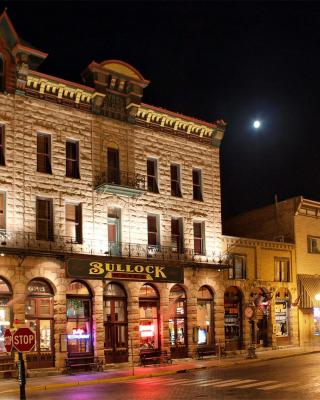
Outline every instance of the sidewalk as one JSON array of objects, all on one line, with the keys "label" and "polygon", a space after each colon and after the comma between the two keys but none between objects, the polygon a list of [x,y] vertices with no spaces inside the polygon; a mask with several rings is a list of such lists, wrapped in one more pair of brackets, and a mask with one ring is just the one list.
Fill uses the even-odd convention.
[{"label": "sidewalk", "polygon": [[[91,385],[110,382],[118,382],[126,380],[139,379],[147,377],[153,377],[167,375],[199,369],[218,367],[225,367],[234,365],[258,362],[289,357],[306,354],[316,353],[320,353],[320,347],[290,347],[286,348],[274,350],[269,349],[265,350],[256,349],[257,359],[248,359],[246,354],[242,354],[225,358],[220,360],[216,357],[209,357],[202,360],[189,359],[179,360],[174,360],[172,365],[149,366],[141,367],[129,368],[118,368],[103,372],[82,373],[71,375],[64,375],[28,378],[26,388],[27,392],[36,391],[41,391],[66,387],[70,387],[82,385]],[[19,391],[19,385],[17,379],[5,379],[0,381],[0,396],[6,393],[13,393]]]}]

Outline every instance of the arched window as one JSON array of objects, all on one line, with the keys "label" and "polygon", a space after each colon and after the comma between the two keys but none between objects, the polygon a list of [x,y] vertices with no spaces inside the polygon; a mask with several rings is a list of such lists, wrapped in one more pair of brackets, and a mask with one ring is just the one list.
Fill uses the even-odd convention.
[{"label": "arched window", "polygon": [[139,327],[140,337],[140,351],[143,352],[159,349],[160,345],[159,340],[159,297],[158,293],[154,287],[148,284],[144,284],[140,289],[139,296],[139,305],[140,323]]},{"label": "arched window", "polygon": [[175,285],[170,289],[169,302],[169,336],[171,348],[171,353],[172,357],[177,358],[182,358],[187,357],[187,318],[186,295],[185,290],[179,285]]},{"label": "arched window", "polygon": [[5,330],[11,326],[12,322],[12,309],[10,305],[10,301],[12,298],[12,290],[8,282],[1,278],[0,279],[0,355],[6,351],[4,345],[4,334]]},{"label": "arched window", "polygon": [[5,89],[5,65],[3,56],[0,53],[0,90],[2,93]]},{"label": "arched window", "polygon": [[28,368],[44,368],[54,366],[54,357],[53,334],[54,330],[53,309],[53,291],[51,286],[46,281],[39,279],[32,279],[27,286],[27,291],[28,295],[25,304],[25,312],[26,324],[36,332],[36,345],[32,353],[27,353]]},{"label": "arched window", "polygon": [[93,350],[92,345],[92,295],[90,290],[85,283],[78,281],[72,281],[67,288],[67,347],[69,356],[86,353],[92,353]]},{"label": "arched window", "polygon": [[214,329],[213,306],[213,296],[212,292],[210,288],[206,286],[202,286],[199,290],[197,296],[197,328],[198,332],[197,337],[197,345],[214,345]]},{"label": "arched window", "polygon": [[105,358],[107,363],[128,362],[128,333],[127,310],[127,298],[126,293],[122,286],[116,283],[110,283],[105,285],[104,290],[104,315],[105,337]]}]

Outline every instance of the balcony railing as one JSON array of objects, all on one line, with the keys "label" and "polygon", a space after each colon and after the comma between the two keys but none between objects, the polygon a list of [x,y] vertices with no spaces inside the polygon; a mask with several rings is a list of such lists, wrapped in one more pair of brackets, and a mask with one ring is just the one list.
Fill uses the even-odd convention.
[{"label": "balcony railing", "polygon": [[129,258],[178,261],[186,262],[206,263],[220,265],[224,266],[225,262],[216,258],[214,253],[208,254],[198,255],[194,253],[193,249],[184,248],[177,251],[177,246],[152,246],[147,244],[143,244],[120,242],[109,242],[105,240],[96,240],[84,238],[82,243],[76,243],[74,239],[70,237],[56,235],[48,237],[50,240],[39,239],[39,237],[36,233],[18,232],[10,232],[0,231],[0,252],[13,254],[20,253],[33,255],[34,254],[55,256],[62,255],[78,254],[110,257]]},{"label": "balcony railing", "polygon": [[146,183],[145,178],[143,175],[126,171],[121,171],[110,167],[107,171],[103,172],[96,177],[95,186],[95,190],[99,192],[117,193],[128,194],[126,195],[134,194],[132,195],[142,194],[146,189]]}]

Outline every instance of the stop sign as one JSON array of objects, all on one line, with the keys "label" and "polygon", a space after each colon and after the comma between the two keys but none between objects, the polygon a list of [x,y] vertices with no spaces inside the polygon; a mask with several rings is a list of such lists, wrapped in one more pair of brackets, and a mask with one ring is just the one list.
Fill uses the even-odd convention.
[{"label": "stop sign", "polygon": [[13,345],[18,352],[26,352],[31,351],[35,344],[35,334],[31,329],[27,328],[18,328],[16,332],[13,335]]},{"label": "stop sign", "polygon": [[13,345],[12,342],[12,331],[11,333],[10,329],[6,329],[4,334],[4,338],[6,351],[10,353],[12,350]]}]

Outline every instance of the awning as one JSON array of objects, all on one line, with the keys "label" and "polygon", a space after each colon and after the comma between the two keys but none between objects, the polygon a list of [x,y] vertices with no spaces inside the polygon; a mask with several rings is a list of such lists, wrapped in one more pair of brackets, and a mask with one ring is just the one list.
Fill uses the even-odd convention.
[{"label": "awning", "polygon": [[315,296],[320,293],[320,275],[311,275],[299,274],[297,277],[298,291],[299,299],[300,297],[299,306],[301,308],[307,308],[320,307],[320,301],[315,300]]}]

